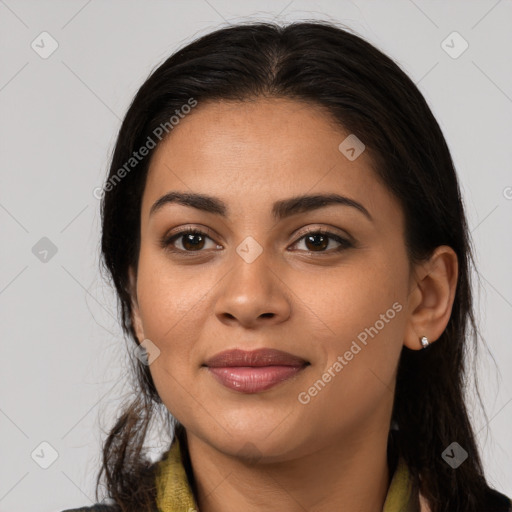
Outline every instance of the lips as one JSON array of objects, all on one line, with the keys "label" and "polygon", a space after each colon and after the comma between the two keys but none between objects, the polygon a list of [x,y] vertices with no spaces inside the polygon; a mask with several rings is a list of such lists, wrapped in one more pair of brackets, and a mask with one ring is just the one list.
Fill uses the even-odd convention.
[{"label": "lips", "polygon": [[222,352],[207,360],[204,364],[216,379],[227,388],[244,393],[256,393],[267,390],[284,381],[289,379],[305,368],[309,363],[303,359],[292,354],[274,349],[261,349],[250,351],[236,349]]},{"label": "lips", "polygon": [[302,366],[307,363],[304,359],[293,355],[289,353],[274,349],[260,349],[252,351],[247,351],[236,349],[222,352],[205,361],[205,365],[211,368],[228,367],[252,367],[275,366]]}]

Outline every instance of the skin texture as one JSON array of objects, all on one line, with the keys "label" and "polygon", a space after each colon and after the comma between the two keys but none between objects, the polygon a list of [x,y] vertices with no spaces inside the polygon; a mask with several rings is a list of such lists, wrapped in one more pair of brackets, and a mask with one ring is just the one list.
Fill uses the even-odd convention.
[{"label": "skin texture", "polygon": [[[137,272],[131,272],[134,325],[140,342],[148,338],[161,351],[149,368],[164,405],[186,427],[193,470],[198,485],[199,509],[207,512],[245,510],[313,511],[342,510],[373,512],[382,508],[391,478],[387,465],[386,452],[398,360],[403,346],[420,351],[420,337],[426,335],[431,343],[438,339],[449,321],[457,279],[457,255],[447,246],[438,247],[430,260],[414,267],[409,263],[404,244],[404,216],[399,204],[374,173],[368,150],[351,162],[337,147],[348,135],[317,107],[291,100],[273,98],[241,102],[209,102],[198,105],[157,148],[151,162],[142,202],[140,257]],[[211,356],[232,347],[250,350],[264,347],[274,348],[295,354],[311,363],[295,377],[261,393],[245,394],[223,387],[202,364]],[[373,223],[355,208],[337,205],[297,214],[277,222],[271,215],[272,202],[301,194],[339,193],[360,202],[372,215]],[[373,325],[390,309],[396,313],[360,349],[306,405],[298,400],[351,346],[361,332]],[[205,193],[225,201],[229,216],[224,218],[173,202],[149,216],[152,204],[169,191]],[[174,247],[193,254],[178,255],[162,247],[159,240],[176,232],[181,226],[211,231],[195,251],[182,236],[174,239]],[[354,241],[354,246],[335,253],[340,244],[330,237],[319,249],[302,237],[321,228]],[[255,260],[248,264],[235,249],[250,235],[263,250]],[[397,302],[401,311],[392,310]]]}]

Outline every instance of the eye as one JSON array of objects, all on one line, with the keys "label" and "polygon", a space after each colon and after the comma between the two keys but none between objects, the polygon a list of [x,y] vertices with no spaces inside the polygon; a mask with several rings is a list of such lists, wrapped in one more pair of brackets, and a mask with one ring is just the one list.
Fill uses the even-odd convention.
[{"label": "eye", "polygon": [[[179,252],[184,253],[189,252],[200,252],[205,246],[207,239],[213,241],[211,237],[207,235],[207,233],[195,228],[186,228],[175,234],[170,237],[163,238],[161,242],[162,247],[173,252]],[[179,242],[183,248],[176,247],[174,242]],[[222,246],[214,243],[213,246],[218,248],[222,248]]]},{"label": "eye", "polygon": [[[311,231],[300,237],[294,245],[303,240],[306,247],[307,252],[335,253],[354,246],[352,242],[334,233],[324,230],[314,230],[316,231]],[[336,248],[326,251],[324,250],[330,245],[328,244],[333,240],[340,245]]]}]

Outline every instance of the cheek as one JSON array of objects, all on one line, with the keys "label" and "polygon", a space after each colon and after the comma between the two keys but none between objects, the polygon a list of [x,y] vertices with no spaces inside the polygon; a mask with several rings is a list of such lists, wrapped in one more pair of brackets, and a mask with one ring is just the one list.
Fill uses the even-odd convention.
[{"label": "cheek", "polygon": [[[393,402],[396,370],[402,348],[402,337],[404,326],[404,309],[400,301],[394,301],[377,298],[369,303],[360,288],[361,295],[353,295],[351,301],[338,301],[337,315],[330,316],[330,325],[336,334],[322,340],[325,357],[299,391],[298,401],[304,408],[304,414],[326,432],[339,433],[340,428],[348,433],[358,430],[367,417],[377,416],[385,422]],[[345,314],[339,303],[346,305]]]},{"label": "cheek", "polygon": [[[347,410],[341,411],[347,404],[368,411],[386,397],[392,399],[395,373],[403,343],[403,335],[405,327],[405,305],[407,285],[407,265],[404,255],[390,253],[389,257],[382,256],[386,252],[375,252],[362,262],[351,267],[340,267],[337,272],[329,272],[329,279],[319,278],[313,288],[310,283],[301,290],[302,296],[328,329],[322,343],[325,356],[309,383],[311,387],[303,389],[309,397],[303,397],[320,410],[330,404],[337,405],[339,414],[346,417]],[[334,417],[339,421],[338,413],[333,412]]]},{"label": "cheek", "polygon": [[196,265],[172,265],[163,252],[142,245],[139,261],[137,291],[140,312],[144,329],[144,335],[156,345],[160,352],[149,368],[158,393],[169,410],[179,419],[197,414],[198,403],[204,390],[199,386],[197,378],[203,355],[197,342],[202,339],[208,339],[208,335],[205,331],[211,323],[211,296],[221,276],[211,271],[199,271]]},{"label": "cheek", "polygon": [[190,291],[190,284],[184,289],[175,277],[171,278],[154,271],[145,278],[141,278],[139,305],[143,322],[145,337],[149,339],[158,347],[159,353],[149,367],[150,372],[158,394],[167,408],[179,421],[193,415],[197,404],[194,400],[196,392],[191,385],[194,381],[194,373],[197,362],[194,356],[194,340],[200,338],[199,323],[193,319],[201,305],[196,298],[202,296]]},{"label": "cheek", "polygon": [[[293,280],[294,284],[293,289],[294,293],[307,308],[311,314],[311,321],[316,318],[316,324],[322,326],[331,347],[330,355],[342,353],[350,346],[351,341],[361,333],[362,342],[368,329],[381,340],[395,337],[402,327],[400,311],[404,310],[407,286],[407,274],[403,269],[407,268],[399,255],[391,255],[386,258],[375,250],[364,258],[355,259],[349,263],[312,276],[297,275]],[[373,335],[367,334],[369,340]]]},{"label": "cheek", "polygon": [[158,249],[146,248],[144,244],[140,252],[137,286],[138,301],[147,338],[153,337],[163,344],[172,339],[176,340],[178,331],[186,329],[184,323],[188,329],[193,329],[195,324],[189,319],[201,309],[202,299],[206,292],[207,284],[204,280],[192,276],[192,266],[188,269],[171,265],[164,252]]}]

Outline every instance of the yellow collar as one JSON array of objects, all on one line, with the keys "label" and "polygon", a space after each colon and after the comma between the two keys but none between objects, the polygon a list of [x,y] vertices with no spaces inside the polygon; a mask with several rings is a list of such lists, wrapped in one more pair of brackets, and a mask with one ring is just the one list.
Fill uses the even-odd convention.
[{"label": "yellow collar", "polygon": [[[157,481],[157,506],[159,512],[194,512],[198,511],[186,474],[181,457],[178,438],[174,437],[170,450],[158,464]],[[417,512],[418,508],[413,499],[411,477],[404,460],[400,457],[391,481],[382,512]]]}]

